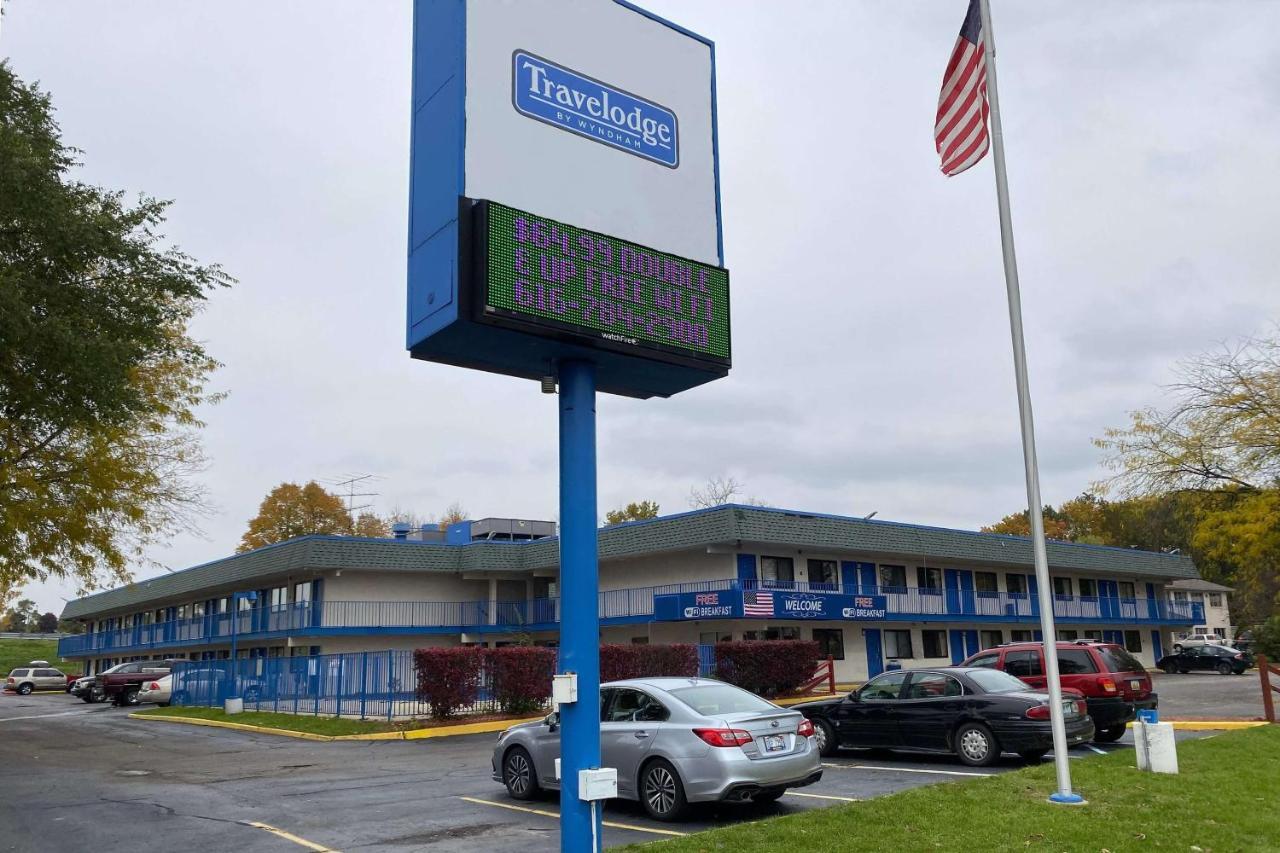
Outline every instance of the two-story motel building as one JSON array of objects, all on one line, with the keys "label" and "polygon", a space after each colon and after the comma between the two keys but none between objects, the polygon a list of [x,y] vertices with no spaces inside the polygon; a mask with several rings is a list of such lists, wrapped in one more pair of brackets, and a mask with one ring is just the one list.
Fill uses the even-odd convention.
[{"label": "two-story motel building", "polygon": [[[604,528],[599,532],[601,641],[621,643],[711,643],[732,639],[813,639],[836,659],[838,679],[861,680],[895,663],[905,666],[949,664],[999,642],[1039,639],[1039,608],[1030,541],[1019,537],[747,506],[724,506]],[[71,601],[62,616],[83,622],[88,632],[61,640],[62,656],[87,660],[90,673],[135,658],[225,659],[235,633],[237,657],[288,656],[478,643],[556,642],[558,627],[558,543],[550,523],[487,519],[453,525],[444,535],[426,529],[387,540],[320,535],[302,537]],[[1050,541],[1048,549],[1059,638],[1096,638],[1122,643],[1150,667],[1170,647],[1172,634],[1204,621],[1201,605],[1171,601],[1166,588],[1179,579],[1199,578],[1187,556]]]}]

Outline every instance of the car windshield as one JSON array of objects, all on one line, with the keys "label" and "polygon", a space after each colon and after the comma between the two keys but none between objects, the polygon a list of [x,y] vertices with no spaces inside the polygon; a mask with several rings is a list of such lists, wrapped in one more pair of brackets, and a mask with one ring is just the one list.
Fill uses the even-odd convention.
[{"label": "car windshield", "polygon": [[699,713],[708,716],[747,712],[769,712],[778,710],[773,704],[749,692],[730,685],[713,682],[707,682],[668,690],[670,694]]},{"label": "car windshield", "polygon": [[1031,686],[1022,680],[1003,671],[991,669],[978,669],[967,672],[968,678],[986,693],[1004,693],[1031,690]]},{"label": "car windshield", "polygon": [[119,671],[130,665],[126,663],[122,663],[111,667],[99,673],[101,675],[112,673]]},{"label": "car windshield", "polygon": [[1109,671],[1114,672],[1144,672],[1144,666],[1126,650],[1118,646],[1102,646],[1097,649]]}]

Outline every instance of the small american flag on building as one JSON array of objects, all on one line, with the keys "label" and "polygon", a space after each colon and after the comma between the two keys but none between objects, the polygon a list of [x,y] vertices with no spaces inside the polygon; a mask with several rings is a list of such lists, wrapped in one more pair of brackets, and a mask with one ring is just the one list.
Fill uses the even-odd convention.
[{"label": "small american flag on building", "polygon": [[774,600],[773,593],[767,592],[744,592],[744,615],[750,617],[774,617]]},{"label": "small american flag on building", "polygon": [[959,174],[979,162],[989,149],[987,79],[979,0],[970,0],[967,14],[945,73],[935,121],[935,141],[943,173],[949,176]]}]

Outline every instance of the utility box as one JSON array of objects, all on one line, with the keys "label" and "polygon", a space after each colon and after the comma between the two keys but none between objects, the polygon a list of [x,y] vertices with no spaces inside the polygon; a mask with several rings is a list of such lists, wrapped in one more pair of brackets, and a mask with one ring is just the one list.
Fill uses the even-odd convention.
[{"label": "utility box", "polygon": [[596,769],[583,769],[579,771],[579,799],[587,801],[598,801],[617,797],[617,768],[598,768]]},{"label": "utility box", "polygon": [[1173,725],[1169,723],[1151,723],[1140,720],[1133,723],[1133,728],[1138,769],[1150,772],[1172,774],[1178,774],[1178,767]]}]

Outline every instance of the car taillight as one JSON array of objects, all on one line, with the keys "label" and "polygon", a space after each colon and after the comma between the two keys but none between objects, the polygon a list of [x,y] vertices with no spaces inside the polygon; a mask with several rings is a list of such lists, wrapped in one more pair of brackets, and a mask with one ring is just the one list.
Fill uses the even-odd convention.
[{"label": "car taillight", "polygon": [[797,735],[803,737],[812,737],[815,733],[815,729],[813,724],[809,719],[804,719],[799,725],[797,729]]},{"label": "car taillight", "polygon": [[1117,693],[1118,689],[1115,681],[1111,678],[1107,677],[1099,678],[1099,684],[1104,691],[1108,693]]},{"label": "car taillight", "polygon": [[1242,653],[1236,653],[1238,654],[1234,655],[1234,659],[1239,660],[1243,660],[1246,656]]},{"label": "car taillight", "polygon": [[158,682],[151,682],[148,686],[147,690],[158,691],[160,688]]},{"label": "car taillight", "polygon": [[694,729],[693,733],[709,745],[716,747],[726,747],[741,746],[751,742],[753,737],[745,730],[731,729]]},{"label": "car taillight", "polygon": [[1087,715],[1087,701],[1080,699],[1075,702],[1075,707],[1078,714],[1082,716]]},{"label": "car taillight", "polygon": [[1050,707],[1047,705],[1036,705],[1027,709],[1025,716],[1030,719],[1043,720],[1050,719]]}]

